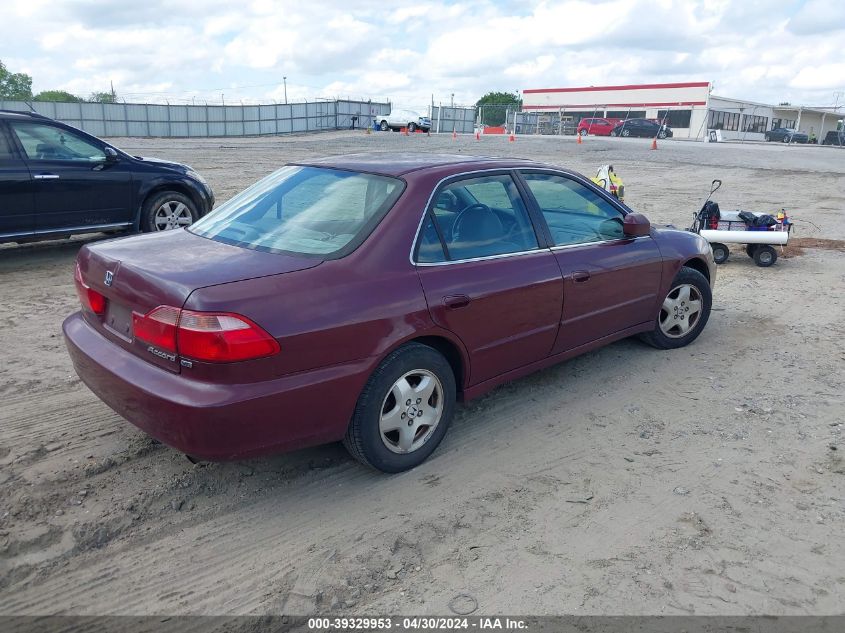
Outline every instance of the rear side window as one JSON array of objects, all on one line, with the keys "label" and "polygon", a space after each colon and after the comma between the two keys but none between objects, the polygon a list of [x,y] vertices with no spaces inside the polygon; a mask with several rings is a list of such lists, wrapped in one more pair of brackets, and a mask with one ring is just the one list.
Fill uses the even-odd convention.
[{"label": "rear side window", "polygon": [[190,227],[190,231],[201,236],[251,249],[337,259],[352,251],[364,240],[397,200],[403,189],[403,182],[395,178],[325,168],[290,166],[279,170],[245,190]]},{"label": "rear side window", "polygon": [[537,238],[521,197],[510,175],[494,175],[454,181],[440,190],[422,225],[417,249],[417,261],[421,263],[433,263],[468,259],[523,252],[539,248]]},{"label": "rear side window", "polygon": [[48,160],[61,160],[87,162],[105,161],[105,153],[101,148],[74,134],[62,128],[38,123],[11,121],[9,124],[23,147],[28,159],[33,161]]}]

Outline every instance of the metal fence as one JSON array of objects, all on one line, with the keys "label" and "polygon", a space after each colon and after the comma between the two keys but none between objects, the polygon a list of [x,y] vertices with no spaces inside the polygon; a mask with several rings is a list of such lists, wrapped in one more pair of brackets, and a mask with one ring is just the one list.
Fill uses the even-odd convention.
[{"label": "metal fence", "polygon": [[440,105],[431,108],[432,131],[439,132],[473,133],[474,129],[476,117],[476,108],[444,106]]},{"label": "metal fence", "polygon": [[[390,103],[344,100],[319,100],[299,103],[260,105],[167,105],[156,104],[32,102],[32,107],[37,112],[101,137],[214,137],[270,135],[352,128],[353,120],[357,127],[366,127],[375,116],[390,112]],[[0,100],[0,109],[30,111],[30,106],[26,102]]]}]

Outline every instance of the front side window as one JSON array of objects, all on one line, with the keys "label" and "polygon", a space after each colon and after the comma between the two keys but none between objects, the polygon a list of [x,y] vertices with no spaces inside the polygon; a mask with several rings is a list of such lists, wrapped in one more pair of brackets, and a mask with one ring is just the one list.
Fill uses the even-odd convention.
[{"label": "front side window", "polygon": [[417,261],[423,263],[462,260],[523,252],[539,248],[537,238],[521,197],[510,175],[495,175],[464,179],[450,183],[440,190],[424,220],[418,245]]},{"label": "front side window", "polygon": [[105,153],[100,147],[65,129],[38,123],[10,121],[10,126],[20,142],[28,159],[33,161],[50,160],[89,162],[105,161]]},{"label": "front side window", "polygon": [[342,257],[355,248],[366,238],[397,200],[403,189],[403,182],[395,178],[325,168],[289,166],[277,171],[248,188],[190,227],[190,231],[201,236],[255,250],[330,258]]},{"label": "front side window", "polygon": [[550,230],[555,246],[562,246],[620,239],[624,239],[623,226],[624,215],[594,190],[574,180],[561,176],[542,173],[524,173],[523,176],[541,211]]}]

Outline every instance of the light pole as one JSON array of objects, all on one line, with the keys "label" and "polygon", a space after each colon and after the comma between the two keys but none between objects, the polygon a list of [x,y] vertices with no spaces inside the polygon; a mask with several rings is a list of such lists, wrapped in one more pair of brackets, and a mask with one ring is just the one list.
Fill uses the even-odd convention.
[{"label": "light pole", "polygon": [[287,104],[288,103],[286,85],[286,76],[283,76],[284,88],[284,96],[285,104]]},{"label": "light pole", "polygon": [[451,93],[451,102],[450,107],[453,108],[454,108],[454,93]]}]

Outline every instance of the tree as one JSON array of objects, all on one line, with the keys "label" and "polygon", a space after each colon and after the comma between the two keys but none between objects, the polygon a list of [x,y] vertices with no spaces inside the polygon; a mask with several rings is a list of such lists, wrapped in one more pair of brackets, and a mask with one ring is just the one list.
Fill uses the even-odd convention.
[{"label": "tree", "polygon": [[89,102],[106,103],[116,103],[116,95],[112,92],[92,92],[88,99]]},{"label": "tree", "polygon": [[33,97],[34,102],[35,101],[66,102],[84,102],[82,98],[62,90],[50,90],[46,91],[42,91]]},{"label": "tree", "polygon": [[522,102],[516,94],[504,92],[488,92],[475,104],[478,109],[483,111],[481,120],[484,124],[492,126],[500,126],[506,123],[505,121],[508,110],[517,110],[521,108]]},{"label": "tree", "polygon": [[24,73],[12,73],[8,71],[5,65],[0,60],[0,99],[17,100],[22,100],[24,101],[32,99],[32,78],[28,75]]}]

